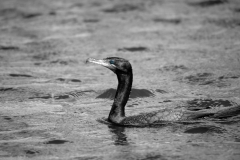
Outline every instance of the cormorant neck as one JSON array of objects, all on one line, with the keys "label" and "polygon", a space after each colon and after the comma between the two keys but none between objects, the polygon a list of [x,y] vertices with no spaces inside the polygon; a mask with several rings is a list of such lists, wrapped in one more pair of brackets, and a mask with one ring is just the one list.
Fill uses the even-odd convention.
[{"label": "cormorant neck", "polygon": [[125,106],[129,98],[129,97],[131,90],[132,85],[133,77],[132,71],[128,73],[117,73],[118,83],[118,85],[116,93],[112,107],[109,115],[108,120],[112,122],[117,123],[121,122],[122,118],[123,120],[125,116]]}]

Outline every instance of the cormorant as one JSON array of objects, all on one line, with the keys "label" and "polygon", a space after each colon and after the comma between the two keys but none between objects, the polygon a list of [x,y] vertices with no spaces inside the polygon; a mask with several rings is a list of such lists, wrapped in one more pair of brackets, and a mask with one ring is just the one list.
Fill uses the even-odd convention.
[{"label": "cormorant", "polygon": [[[161,124],[164,122],[178,122],[192,120],[203,117],[210,116],[220,115],[224,117],[224,113],[229,111],[218,112],[220,111],[199,111],[191,111],[184,109],[163,109],[158,111],[147,113],[126,117],[125,114],[125,106],[128,100],[131,91],[133,78],[132,67],[130,63],[125,59],[117,57],[110,57],[100,60],[90,58],[86,60],[86,64],[88,62],[99,64],[113,71],[117,75],[118,83],[117,91],[114,100],[113,104],[108,117],[108,121],[119,125],[130,126],[138,126],[156,124]],[[240,106],[234,109],[230,114],[231,115],[235,114],[239,114]]]}]

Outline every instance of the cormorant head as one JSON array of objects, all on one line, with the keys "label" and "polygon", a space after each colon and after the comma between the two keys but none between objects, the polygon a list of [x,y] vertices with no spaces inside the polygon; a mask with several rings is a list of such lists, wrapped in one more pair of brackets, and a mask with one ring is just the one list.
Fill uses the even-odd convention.
[{"label": "cormorant head", "polygon": [[117,57],[110,57],[100,60],[95,59],[91,58],[90,58],[86,60],[86,63],[89,62],[98,64],[103,66],[111,70],[115,73],[117,74],[120,73],[125,74],[132,73],[132,68],[130,62],[125,59]]}]

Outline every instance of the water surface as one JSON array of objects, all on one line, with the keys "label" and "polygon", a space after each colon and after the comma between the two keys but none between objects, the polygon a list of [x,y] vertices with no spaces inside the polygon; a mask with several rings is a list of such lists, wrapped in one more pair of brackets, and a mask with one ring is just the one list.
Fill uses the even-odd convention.
[{"label": "water surface", "polygon": [[239,4],[238,0],[226,1],[168,1],[154,0],[114,1],[104,0],[100,1],[88,0],[79,1],[47,0],[30,1],[18,0],[1,0],[0,5],[0,140],[0,159],[8,160],[27,159],[66,159],[73,160],[102,159],[116,160],[127,159],[158,159],[162,160],[177,159],[181,160],[190,159],[202,160],[207,159],[238,160],[240,156],[240,118],[238,109],[232,116],[219,115],[218,119],[204,118],[197,122],[172,123],[140,127],[121,127],[100,121],[108,116],[117,86],[117,79],[113,72],[99,66],[84,63],[87,58],[104,58],[110,56],[116,56],[128,59],[133,67],[134,80],[132,93],[126,107],[126,115],[132,115],[159,110],[165,108],[183,108],[193,111],[208,109],[218,110],[240,105],[240,63]]}]

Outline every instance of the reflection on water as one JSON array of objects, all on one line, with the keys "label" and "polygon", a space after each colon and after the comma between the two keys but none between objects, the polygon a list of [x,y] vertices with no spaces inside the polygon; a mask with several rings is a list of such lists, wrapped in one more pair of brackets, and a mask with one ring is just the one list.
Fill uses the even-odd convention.
[{"label": "reflection on water", "polygon": [[97,119],[97,121],[103,124],[108,126],[110,133],[112,133],[112,140],[114,141],[114,145],[118,146],[119,145],[129,145],[126,134],[125,133],[125,128],[127,127],[116,125],[115,125],[111,123],[106,119],[108,118],[101,118]]},{"label": "reflection on water", "polygon": [[115,145],[129,145],[128,140],[127,142],[127,137],[125,133],[125,127],[122,126],[108,125],[109,129],[110,132],[113,133],[112,139],[113,139]]}]

